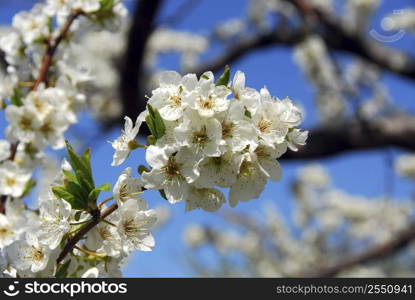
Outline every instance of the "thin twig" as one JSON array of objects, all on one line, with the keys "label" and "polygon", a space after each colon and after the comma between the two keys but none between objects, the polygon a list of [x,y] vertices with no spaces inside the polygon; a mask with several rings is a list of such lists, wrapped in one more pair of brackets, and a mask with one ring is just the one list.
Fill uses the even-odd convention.
[{"label": "thin twig", "polygon": [[118,204],[115,203],[105,210],[101,215],[94,218],[94,220],[85,226],[75,234],[75,236],[70,239],[66,244],[62,250],[58,258],[57,259],[57,264],[60,264],[65,257],[69,254],[80,240],[92,229],[97,225],[98,225],[100,221],[104,219],[114,212],[118,208]]},{"label": "thin twig", "polygon": [[[38,77],[31,87],[32,87],[32,90],[36,90],[42,82],[46,81],[49,70],[52,63],[53,57],[59,45],[66,36],[71,26],[77,17],[81,15],[83,11],[75,10],[70,14],[65,24],[62,27],[56,39],[49,39],[47,49],[45,54],[42,60],[42,64],[40,68]],[[17,152],[19,142],[15,142],[17,143],[11,144],[10,151],[10,155],[8,159],[9,160],[13,161]],[[7,200],[7,195],[0,195],[0,214],[5,214],[5,204]]]},{"label": "thin twig", "polygon": [[78,10],[73,10],[69,16],[65,23],[62,27],[56,39],[49,39],[48,43],[45,55],[44,55],[37,79],[33,86],[33,90],[37,89],[41,83],[46,81],[49,70],[51,65],[52,65],[53,57],[59,45],[66,36],[71,26],[78,16],[82,15],[82,11]]}]

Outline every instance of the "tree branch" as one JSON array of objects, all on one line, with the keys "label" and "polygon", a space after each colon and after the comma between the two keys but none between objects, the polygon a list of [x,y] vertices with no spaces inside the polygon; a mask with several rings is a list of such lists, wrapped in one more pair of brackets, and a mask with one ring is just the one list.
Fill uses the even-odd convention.
[{"label": "tree branch", "polygon": [[32,90],[36,90],[40,84],[46,80],[48,75],[49,69],[52,63],[53,57],[59,45],[68,33],[71,26],[75,19],[82,14],[82,11],[77,10],[73,10],[69,16],[66,22],[62,27],[56,39],[52,39],[48,41],[46,53],[43,58],[41,67],[39,71],[39,74],[35,83]]},{"label": "tree branch", "polygon": [[144,0],[138,1],[133,20],[128,36],[128,40],[126,50],[120,72],[120,92],[123,109],[122,120],[124,115],[128,115],[134,120],[141,111],[145,109],[144,88],[145,77],[144,75],[143,64],[147,42],[154,28],[155,19],[163,1],[164,0]]},{"label": "tree branch", "polygon": [[[333,50],[358,56],[376,65],[382,69],[415,81],[415,58],[407,54],[395,49],[388,48],[370,38],[351,31],[338,21],[338,17],[326,13],[312,7],[306,1],[296,0],[285,0],[292,3],[303,16],[306,22],[307,29],[315,34],[319,35],[325,42],[327,46]],[[224,51],[225,53],[209,62],[203,64],[191,70],[185,71],[200,74],[207,70],[216,71],[221,69],[226,65],[236,61],[252,51],[272,46],[293,46],[302,41],[305,36],[303,29],[286,29],[276,28],[275,30],[258,36],[237,42],[235,45]]]},{"label": "tree branch", "polygon": [[306,20],[313,20],[307,24],[313,32],[321,36],[324,40],[329,48],[354,55],[356,55],[376,65],[382,69],[415,81],[415,59],[414,57],[400,51],[383,46],[378,42],[372,39],[366,35],[362,35],[347,28],[340,22],[338,17],[310,6],[306,1],[300,0],[284,0],[293,4]]},{"label": "tree branch", "polygon": [[[49,69],[52,63],[53,57],[59,45],[66,36],[71,26],[77,17],[81,15],[82,11],[77,10],[73,10],[68,18],[66,22],[62,27],[58,35],[55,40],[49,39],[47,49],[43,58],[41,68],[40,68],[38,77],[33,85],[32,90],[36,90],[42,82],[46,80],[48,75]],[[7,159],[13,161],[17,152],[18,142],[11,144],[10,151],[10,157]],[[5,215],[5,204],[7,200],[7,195],[0,195],[0,213]],[[2,51],[0,55],[4,54]]]},{"label": "tree branch", "polygon": [[352,267],[357,265],[369,263],[389,256],[394,254],[408,246],[411,242],[415,240],[415,223],[412,223],[407,229],[403,231],[399,234],[393,239],[379,246],[373,248],[367,251],[353,257],[351,257],[338,264],[325,268],[321,269],[316,272],[311,273],[311,276],[316,277],[332,277]]},{"label": "tree branch", "polygon": [[74,237],[69,240],[68,241],[64,247],[56,261],[57,261],[57,264],[60,264],[64,258],[68,255],[80,240],[92,229],[97,225],[98,225],[100,221],[104,219],[114,212],[118,208],[118,204],[114,203],[116,204],[113,204],[104,211],[100,216],[94,217],[94,218],[91,222],[86,225],[79,231],[74,235]]},{"label": "tree branch", "polygon": [[234,45],[224,51],[224,54],[193,69],[187,70],[183,73],[194,73],[198,76],[202,75],[204,71],[210,71],[215,72],[221,70],[224,66],[233,62],[241,58],[252,51],[278,45],[283,46],[293,46],[303,40],[304,34],[297,32],[290,32],[282,30],[275,30],[252,37],[242,39]]},{"label": "tree branch", "polygon": [[307,141],[307,145],[296,152],[289,151],[281,157],[281,160],[310,159],[318,159],[325,158],[352,151],[365,150],[370,150],[388,147],[397,147],[413,151],[415,151],[415,117],[407,115],[395,115],[397,116],[384,117],[368,122],[369,121],[348,120],[335,124],[331,126],[327,124],[309,131],[309,137]]}]

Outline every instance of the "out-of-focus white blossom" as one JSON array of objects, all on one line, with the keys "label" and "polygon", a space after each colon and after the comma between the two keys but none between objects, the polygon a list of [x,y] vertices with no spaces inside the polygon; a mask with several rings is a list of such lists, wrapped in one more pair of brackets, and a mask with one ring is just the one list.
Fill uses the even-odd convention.
[{"label": "out-of-focus white blossom", "polygon": [[399,175],[413,179],[415,179],[415,155],[413,154],[404,154],[399,157],[395,163],[395,168]]}]

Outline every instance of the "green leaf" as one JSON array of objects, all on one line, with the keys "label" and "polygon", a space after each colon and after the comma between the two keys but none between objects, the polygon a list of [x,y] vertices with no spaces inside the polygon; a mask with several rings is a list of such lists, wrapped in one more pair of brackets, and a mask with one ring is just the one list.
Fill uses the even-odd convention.
[{"label": "green leaf", "polygon": [[216,83],[216,86],[220,86],[222,85],[227,86],[229,84],[230,78],[230,69],[228,65],[227,66],[226,64],[224,73],[220,76]]},{"label": "green leaf", "polygon": [[252,117],[251,112],[247,109],[245,109],[245,113],[244,113],[246,117],[247,117],[251,119]]},{"label": "green leaf", "polygon": [[67,272],[69,267],[71,263],[71,260],[67,260],[63,265],[61,265],[58,267],[56,272],[55,275],[56,278],[63,278],[67,277]]},{"label": "green leaf", "polygon": [[79,184],[79,183],[75,175],[72,173],[66,170],[61,169],[63,170],[62,171],[66,178],[67,179],[77,184]]},{"label": "green leaf", "polygon": [[[90,186],[94,186],[91,169],[90,162],[90,157],[89,150],[86,151],[82,157],[79,157],[72,147],[69,143],[70,142],[66,141],[67,150],[68,150],[69,161],[76,175],[79,171],[83,173],[85,177],[85,180],[88,181],[88,182]],[[78,181],[79,179],[77,175]]]},{"label": "green leaf", "polygon": [[104,183],[106,184],[102,184],[101,186],[94,188],[102,191],[109,192],[111,189],[111,185],[108,183]]},{"label": "green leaf", "polygon": [[139,165],[137,170],[140,175],[144,173],[142,172],[150,172],[150,168],[149,170],[146,166],[142,165]]},{"label": "green leaf", "polygon": [[11,104],[12,104],[19,107],[23,105],[23,101],[22,100],[24,95],[21,90],[21,89],[17,87],[15,88],[14,88],[12,96],[10,98]]},{"label": "green leaf", "polygon": [[114,5],[114,0],[100,0],[100,11],[107,11],[112,9]]},{"label": "green leaf", "polygon": [[98,198],[101,191],[105,191],[107,192],[111,189],[111,185],[107,183],[91,190],[91,191],[88,196],[88,202],[91,203],[95,203]]},{"label": "green leaf", "polygon": [[87,148],[85,152],[83,154],[81,158],[88,170],[88,175],[92,178],[91,158],[91,149],[89,148]]},{"label": "green leaf", "polygon": [[88,179],[87,175],[82,171],[81,170],[77,170],[76,173],[76,177],[79,183],[80,188],[81,187],[84,192],[84,194],[88,195],[91,190],[95,188],[94,187],[93,182],[91,185],[91,183]]},{"label": "green leaf", "polygon": [[72,194],[63,187],[59,186],[57,186],[52,188],[52,191],[54,195],[58,198],[66,201],[70,203],[72,208],[75,209],[81,210],[86,209],[86,203],[76,196]]},{"label": "green leaf", "polygon": [[85,190],[77,183],[70,181],[71,182],[67,182],[65,186],[66,190],[79,200],[80,202],[85,203],[85,207],[86,205],[86,199],[88,195],[88,191]]},{"label": "green leaf", "polygon": [[147,108],[149,113],[146,118],[146,121],[151,132],[155,139],[157,140],[164,136],[166,129],[164,122],[159,112],[156,108],[154,108],[149,104],[148,103]]},{"label": "green leaf", "polygon": [[27,196],[36,185],[36,181],[32,179],[28,180],[30,181],[27,181],[23,192],[21,197],[23,198],[23,197]]}]

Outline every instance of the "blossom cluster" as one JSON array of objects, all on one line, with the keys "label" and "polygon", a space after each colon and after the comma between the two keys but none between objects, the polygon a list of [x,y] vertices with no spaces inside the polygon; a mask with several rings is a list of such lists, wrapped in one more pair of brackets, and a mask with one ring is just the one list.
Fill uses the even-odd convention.
[{"label": "blossom cluster", "polygon": [[[18,13],[13,19],[12,27],[0,34],[0,48],[5,58],[5,69],[0,71],[0,101],[8,124],[0,144],[0,277],[84,277],[121,276],[120,268],[132,251],[151,251],[156,244],[151,233],[161,220],[141,196],[146,189],[156,190],[171,203],[185,201],[187,211],[199,208],[209,211],[217,211],[226,200],[222,189],[229,189],[230,206],[259,197],[268,180],[277,181],[281,176],[281,168],[277,160],[288,148],[294,151],[305,144],[307,133],[298,128],[303,118],[301,110],[288,98],[282,100],[272,97],[266,87],[258,91],[245,85],[245,75],[238,70],[231,84],[229,68],[216,81],[212,72],[206,72],[198,78],[193,74],[182,76],[172,71],[159,73],[159,83],[149,98],[147,108],[134,122],[127,117],[122,135],[111,143],[115,150],[113,165],[120,165],[136,148],[146,148],[145,157],[149,166],[139,166],[140,176],[133,176],[132,168],[127,167],[120,175],[112,190],[112,195],[103,201],[100,194],[111,190],[109,183],[98,186],[94,183],[90,149],[79,156],[64,138],[71,125],[78,122],[78,112],[96,100],[95,95],[106,91],[117,83],[118,77],[112,75],[114,66],[109,63],[115,54],[122,52],[127,24],[127,12],[121,0],[49,0],[34,6],[31,11]],[[207,38],[189,33],[160,29],[153,33],[146,50],[146,62],[155,66],[157,54],[168,51],[181,53],[183,66],[189,68],[195,65],[198,57],[208,46]],[[66,147],[68,151],[68,161],[64,160],[59,169],[54,169],[38,191],[37,208],[33,209],[24,201],[38,181],[36,171],[50,172],[51,159],[49,149],[58,150]],[[146,145],[138,143],[137,136],[144,121],[152,133]],[[98,40],[111,41],[114,45],[104,54]],[[105,57],[101,64],[96,63],[95,56]]]},{"label": "blossom cluster", "polygon": [[217,211],[225,201],[225,196],[219,188],[229,188],[229,202],[231,206],[236,206],[238,202],[258,198],[268,180],[277,181],[281,178],[281,169],[277,159],[289,149],[296,151],[299,145],[304,145],[308,134],[297,128],[302,121],[303,117],[300,109],[287,98],[282,100],[272,97],[267,89],[263,88],[259,91],[245,86],[245,74],[238,71],[229,85],[229,68],[216,82],[212,72],[206,72],[198,79],[195,74],[180,75],[173,71],[162,72],[159,79],[159,86],[154,90],[148,101],[148,109],[141,113],[135,123],[127,117],[124,132],[112,145],[115,149],[113,165],[119,165],[127,158],[131,150],[140,147],[135,140],[143,120],[147,123],[152,133],[150,145],[146,148],[146,160],[152,169],[143,168],[141,179],[145,188],[160,190],[170,203],[186,201],[186,211],[201,208],[208,211]]},{"label": "blossom cluster", "polygon": [[[121,1],[103,0],[79,0],[73,1],[49,0],[42,4],[36,4],[31,11],[18,13],[13,19],[12,28],[0,36],[0,50],[5,53],[6,70],[1,73],[0,96],[8,125],[5,131],[5,139],[0,141],[0,277],[76,277],[121,276],[120,267],[133,250],[151,251],[155,243],[150,231],[157,219],[155,210],[148,209],[147,204],[139,195],[143,192],[141,184],[135,185],[134,193],[128,196],[120,185],[114,186],[113,196],[97,204],[100,192],[109,190],[109,184],[96,187],[93,179],[89,150],[79,157],[68,143],[69,163],[65,161],[47,189],[41,189],[38,195],[38,209],[32,210],[23,201],[37,182],[33,172],[37,168],[46,170],[52,160],[46,154],[47,148],[60,149],[65,147],[65,134],[71,125],[78,121],[76,113],[85,106],[87,84],[96,79],[84,61],[76,59],[79,54],[80,43],[86,31],[106,31],[116,29],[127,12]],[[112,200],[116,202],[109,206],[105,204]]]}]

